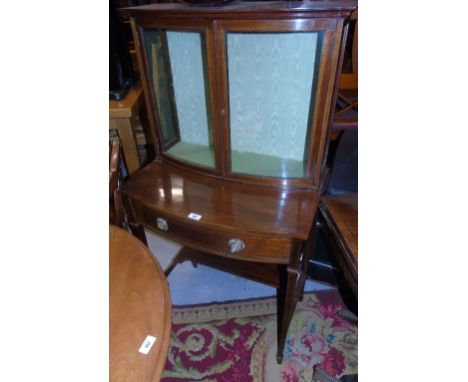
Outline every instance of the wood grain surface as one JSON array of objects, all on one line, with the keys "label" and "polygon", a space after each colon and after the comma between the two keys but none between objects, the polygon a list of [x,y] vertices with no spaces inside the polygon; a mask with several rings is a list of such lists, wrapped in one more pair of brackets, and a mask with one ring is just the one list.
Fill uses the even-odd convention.
[{"label": "wood grain surface", "polygon": [[[163,371],[166,359],[171,327],[171,318],[172,312],[170,295],[164,273],[149,250],[137,239],[122,229],[110,225],[109,258],[109,279],[110,359],[110,380],[114,382],[147,381],[158,381]],[[156,337],[156,341],[147,355],[139,353],[139,349],[148,334]]]},{"label": "wood grain surface", "polygon": [[358,259],[358,194],[351,194],[340,196],[323,196],[321,202],[321,209],[327,216],[331,225],[335,227],[339,232],[347,251],[352,255],[350,259],[357,269]]},{"label": "wood grain surface", "polygon": [[127,167],[130,174],[131,174],[140,168],[140,161],[137,144],[136,130],[137,124],[137,117],[141,108],[143,105],[143,93],[141,84],[139,83],[132,87],[124,99],[120,101],[110,100],[109,103],[109,130],[117,130],[121,142]]},{"label": "wood grain surface", "polygon": [[129,118],[136,114],[142,102],[143,98],[143,93],[142,86],[139,82],[133,87],[131,88],[126,96],[123,100],[119,101],[113,100],[109,100],[109,118]]},{"label": "wood grain surface", "polygon": [[202,4],[194,4],[172,3],[143,5],[124,9],[132,14],[153,13],[160,14],[164,17],[172,13],[181,18],[186,17],[191,17],[198,14],[210,15],[217,16],[221,14],[225,17],[237,18],[243,14],[249,14],[249,17],[253,13],[268,14],[274,16],[300,15],[304,13],[316,12],[318,15],[323,14],[326,16],[338,13],[344,17],[349,16],[351,12],[357,8],[357,1],[351,0],[329,0],[325,1],[312,1],[308,2],[298,1],[271,1],[233,2],[226,4],[208,7]]},{"label": "wood grain surface", "polygon": [[339,196],[323,196],[320,205],[320,210],[327,228],[325,231],[329,233],[337,248],[336,256],[344,275],[356,297],[358,294],[358,193]]},{"label": "wood grain surface", "polygon": [[[292,189],[279,189],[266,187],[246,185],[203,176],[155,161],[151,163],[133,175],[120,189],[123,195],[131,198],[152,211],[162,213],[167,217],[207,229],[248,234],[257,234],[263,236],[295,238],[307,240],[312,225],[312,221],[319,202],[319,194],[315,191]],[[203,216],[198,222],[187,218],[188,213],[196,213]]]}]

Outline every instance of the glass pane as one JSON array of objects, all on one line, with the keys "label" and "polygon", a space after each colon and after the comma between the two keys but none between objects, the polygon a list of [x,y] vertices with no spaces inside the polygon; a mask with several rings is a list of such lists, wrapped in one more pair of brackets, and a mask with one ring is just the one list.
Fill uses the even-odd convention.
[{"label": "glass pane", "polygon": [[230,126],[231,134],[231,163],[233,172],[264,176],[286,178],[304,178],[307,162],[307,150],[312,118],[317,72],[320,59],[320,32],[295,32],[293,33],[227,33]]},{"label": "glass pane", "polygon": [[170,70],[165,53],[164,45],[165,33],[158,30],[144,30],[144,41],[146,53],[149,61],[147,65],[153,89],[153,94],[156,102],[155,106],[159,115],[162,138],[165,144],[169,143],[173,140],[177,138],[177,130],[175,118],[176,112],[169,96],[171,90],[169,74]]},{"label": "glass pane", "polygon": [[209,103],[206,82],[206,66],[203,35],[197,32],[154,30],[144,30],[144,34],[146,54],[150,61],[149,65],[156,104],[160,118],[161,132],[167,154],[182,160],[204,166],[213,168],[215,164],[211,122],[209,118]]}]

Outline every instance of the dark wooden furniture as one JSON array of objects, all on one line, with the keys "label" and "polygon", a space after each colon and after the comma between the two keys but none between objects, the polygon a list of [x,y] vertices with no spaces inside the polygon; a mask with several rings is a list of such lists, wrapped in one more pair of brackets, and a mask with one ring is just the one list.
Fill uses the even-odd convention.
[{"label": "dark wooden furniture", "polygon": [[340,196],[323,196],[319,205],[320,210],[319,223],[323,229],[323,233],[327,241],[334,250],[334,255],[348,283],[356,298],[358,297],[358,194],[354,193]]},{"label": "dark wooden furniture", "polygon": [[[127,232],[110,224],[109,251],[109,287],[110,381],[158,381],[164,369],[170,337],[172,308],[168,287],[164,273],[152,254],[141,242]],[[148,335],[157,337],[148,354],[143,354],[138,351]]]},{"label": "dark wooden furniture", "polygon": [[[332,130],[331,139],[334,140],[339,138],[340,134],[345,130],[358,128],[358,11],[354,11],[350,18],[350,25],[354,27],[348,35],[347,44],[349,51],[345,50],[345,56],[340,76],[337,97],[337,102],[331,130]],[[344,63],[347,62],[346,69]]]},{"label": "dark wooden furniture", "polygon": [[358,4],[353,1],[317,1],[313,2],[234,2],[221,6],[174,4],[157,4],[126,9],[130,16],[157,159],[134,174],[121,190],[132,232],[145,242],[143,226],[185,245],[179,259],[192,259],[276,286],[278,299],[278,341],[277,360],[281,363],[287,331],[296,303],[302,296],[314,220],[327,171],[325,162],[331,115],[335,105],[337,69],[342,60],[347,18]]},{"label": "dark wooden furniture", "polygon": [[123,223],[123,209],[120,192],[119,194],[117,189],[121,186],[122,176],[120,171],[121,151],[121,146],[119,138],[110,141],[109,146],[109,223],[120,227]]}]

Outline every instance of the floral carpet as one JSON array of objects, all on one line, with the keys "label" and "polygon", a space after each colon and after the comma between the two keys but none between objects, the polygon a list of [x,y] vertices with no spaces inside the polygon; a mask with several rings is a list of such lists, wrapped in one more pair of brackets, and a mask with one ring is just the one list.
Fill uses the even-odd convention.
[{"label": "floral carpet", "polygon": [[312,293],[305,293],[303,301],[298,303],[289,329],[284,352],[284,359],[281,365],[276,364],[276,298],[272,298],[188,307],[173,308],[173,324],[167,361],[162,382],[193,381],[216,382],[259,382],[308,382],[312,380],[312,368],[316,363],[335,377],[357,373],[357,327],[337,315],[338,311],[345,307],[336,289]]}]

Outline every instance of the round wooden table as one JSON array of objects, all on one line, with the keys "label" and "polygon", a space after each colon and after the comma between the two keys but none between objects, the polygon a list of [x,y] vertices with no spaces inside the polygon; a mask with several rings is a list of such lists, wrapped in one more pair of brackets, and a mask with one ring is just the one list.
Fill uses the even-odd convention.
[{"label": "round wooden table", "polygon": [[[170,337],[172,312],[170,294],[164,273],[152,254],[140,241],[125,231],[110,224],[109,259],[109,275],[110,361],[110,380],[131,382],[158,381],[164,369]],[[148,335],[157,338],[146,355],[139,352]]]}]

